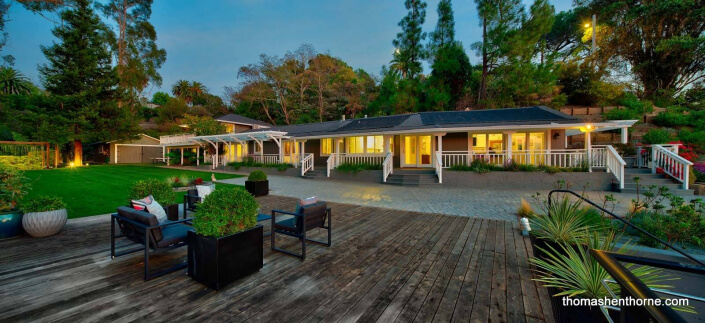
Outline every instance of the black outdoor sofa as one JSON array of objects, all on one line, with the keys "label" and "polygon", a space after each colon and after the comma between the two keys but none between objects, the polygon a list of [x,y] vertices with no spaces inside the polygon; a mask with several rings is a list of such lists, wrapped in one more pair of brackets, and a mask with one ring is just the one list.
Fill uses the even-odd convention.
[{"label": "black outdoor sofa", "polygon": [[[324,245],[330,247],[332,243],[331,240],[331,217],[332,213],[330,208],[328,208],[326,202],[318,202],[313,204],[302,206],[298,208],[297,213],[278,210],[271,210],[271,249],[280,252],[305,260],[306,254],[306,245],[307,241]],[[275,245],[275,234],[281,234],[297,238],[301,240],[301,254],[278,248]],[[328,229],[328,241],[325,242],[313,240],[306,237],[307,232],[319,228]],[[293,216],[284,220],[277,221],[276,216],[278,214]]]},{"label": "black outdoor sofa", "polygon": [[[156,273],[150,274],[149,269],[149,257],[150,251],[153,252],[167,250],[182,247],[187,245],[187,232],[191,230],[191,226],[184,224],[191,221],[191,219],[185,219],[174,221],[168,221],[160,225],[155,215],[126,206],[117,207],[117,213],[111,214],[111,259],[117,257],[135,252],[144,251],[144,280],[146,281],[187,267],[187,263],[183,262],[171,268]],[[137,244],[141,245],[140,247],[115,253],[115,238],[125,238]],[[115,225],[119,226],[120,234],[116,235]]]}]

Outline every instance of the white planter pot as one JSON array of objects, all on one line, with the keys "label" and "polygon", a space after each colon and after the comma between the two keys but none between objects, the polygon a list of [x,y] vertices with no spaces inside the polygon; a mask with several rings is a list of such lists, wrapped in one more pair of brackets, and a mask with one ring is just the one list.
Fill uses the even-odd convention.
[{"label": "white planter pot", "polygon": [[24,228],[27,233],[34,237],[44,237],[54,235],[61,231],[67,221],[67,209],[61,209],[57,210],[42,212],[35,212],[25,213],[22,222]]}]

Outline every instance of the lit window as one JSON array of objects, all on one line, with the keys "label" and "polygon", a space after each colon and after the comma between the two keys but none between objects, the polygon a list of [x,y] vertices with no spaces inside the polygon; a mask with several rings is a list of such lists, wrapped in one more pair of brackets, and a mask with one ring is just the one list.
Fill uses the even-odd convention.
[{"label": "lit window", "polygon": [[372,154],[379,154],[383,153],[384,149],[384,143],[383,136],[367,136],[367,141],[366,152]]},{"label": "lit window", "polygon": [[347,143],[347,153],[354,154],[360,154],[364,153],[364,141],[365,137],[350,137],[346,139]]},{"label": "lit window", "polygon": [[333,145],[333,139],[331,138],[323,138],[325,139],[321,139],[321,155],[328,155],[332,154],[333,150],[332,143]]},{"label": "lit window", "polygon": [[475,152],[482,153],[486,152],[487,148],[487,144],[486,135],[484,134],[474,134],[472,135],[473,147],[473,151]]},{"label": "lit window", "polygon": [[502,151],[503,149],[503,135],[501,134],[489,134],[488,137],[489,145],[489,149],[492,151]]}]

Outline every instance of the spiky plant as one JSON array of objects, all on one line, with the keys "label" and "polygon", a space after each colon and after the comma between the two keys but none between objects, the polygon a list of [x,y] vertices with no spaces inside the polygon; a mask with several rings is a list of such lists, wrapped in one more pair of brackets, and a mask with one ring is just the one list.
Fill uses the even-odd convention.
[{"label": "spiky plant", "polygon": [[538,238],[557,243],[572,244],[581,243],[585,241],[585,233],[594,229],[591,225],[586,216],[587,209],[583,208],[580,200],[576,201],[572,201],[567,195],[560,199],[555,199],[550,205],[546,205],[543,214],[534,215],[530,218],[532,234]]},{"label": "spiky plant", "polygon": [[29,94],[32,86],[30,80],[18,71],[10,67],[0,67],[0,92],[4,94]]},{"label": "spiky plant", "polygon": [[[619,248],[615,248],[618,237],[613,230],[601,238],[596,231],[591,234],[585,233],[586,245],[581,245],[577,248],[560,243],[560,251],[550,247],[546,249],[541,249],[547,257],[543,259],[537,258],[529,259],[537,268],[538,278],[533,280],[541,282],[547,287],[557,288],[559,292],[552,296],[566,296],[576,298],[597,298],[612,297],[603,281],[611,278],[607,271],[589,254],[586,247],[593,249],[616,252],[625,255],[632,245],[627,242]],[[633,264],[624,264],[624,266],[649,287],[665,289],[672,287],[662,282],[678,279],[662,273],[662,270],[644,266],[633,266]],[[609,288],[617,295],[619,295],[619,285],[612,283],[608,283]]]}]

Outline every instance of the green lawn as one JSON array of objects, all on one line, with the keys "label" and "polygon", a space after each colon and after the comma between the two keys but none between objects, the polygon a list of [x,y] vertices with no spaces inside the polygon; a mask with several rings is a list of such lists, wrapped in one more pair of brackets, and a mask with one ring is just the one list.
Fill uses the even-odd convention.
[{"label": "green lawn", "polygon": [[[53,195],[61,197],[67,204],[69,218],[74,218],[90,216],[114,212],[116,207],[127,204],[127,195],[132,184],[137,180],[151,178],[165,179],[170,176],[187,175],[191,177],[200,177],[206,180],[210,180],[212,172],[192,171],[162,168],[148,165],[98,165],[96,166],[42,170],[26,171],[24,175],[30,179],[32,189],[26,198],[31,198],[38,195]],[[215,175],[218,180],[240,177],[240,175],[216,173]],[[177,193],[177,202],[182,202],[184,193]]]}]

